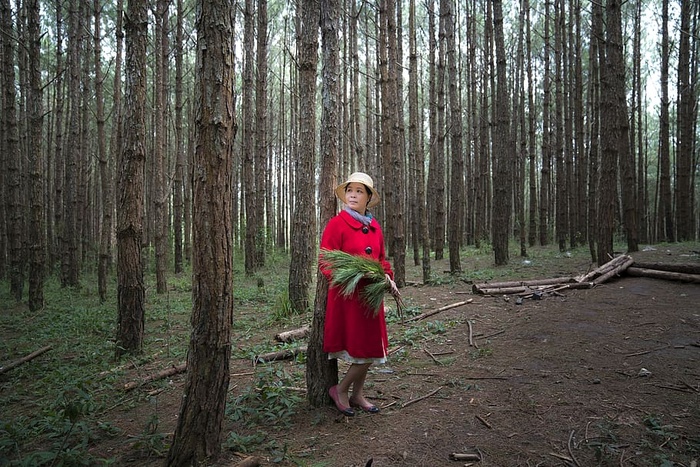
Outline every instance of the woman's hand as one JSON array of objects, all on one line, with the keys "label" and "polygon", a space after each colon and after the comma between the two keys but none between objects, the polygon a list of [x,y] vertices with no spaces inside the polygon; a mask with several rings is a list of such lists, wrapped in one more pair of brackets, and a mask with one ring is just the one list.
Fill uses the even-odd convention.
[{"label": "woman's hand", "polygon": [[390,274],[386,274],[385,277],[386,277],[386,281],[389,286],[390,292],[392,296],[400,296],[400,292],[396,284],[389,275]]}]

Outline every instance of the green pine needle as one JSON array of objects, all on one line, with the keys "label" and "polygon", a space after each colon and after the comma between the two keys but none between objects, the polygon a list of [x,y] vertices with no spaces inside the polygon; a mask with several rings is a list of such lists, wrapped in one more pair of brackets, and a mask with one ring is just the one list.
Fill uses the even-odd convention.
[{"label": "green pine needle", "polygon": [[369,257],[357,256],[346,253],[339,250],[333,250],[321,249],[320,266],[331,271],[332,285],[341,289],[341,294],[346,297],[353,294],[362,278],[369,282],[360,293],[361,300],[377,315],[383,301],[384,294],[388,287],[386,280],[385,272],[381,263]]}]

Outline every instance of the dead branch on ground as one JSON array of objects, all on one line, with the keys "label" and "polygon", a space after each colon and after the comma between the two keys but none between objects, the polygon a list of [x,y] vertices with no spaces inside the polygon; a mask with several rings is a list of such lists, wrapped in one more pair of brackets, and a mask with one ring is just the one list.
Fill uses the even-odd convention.
[{"label": "dead branch on ground", "polygon": [[29,361],[30,361],[48,351],[52,349],[52,345],[48,345],[37,350],[15,361],[10,363],[6,366],[0,367],[0,375],[5,373]]},{"label": "dead branch on ground", "polygon": [[429,311],[405,320],[405,322],[410,322],[422,320],[426,318],[447,310],[461,306],[472,302],[474,300],[469,298],[469,300],[458,302],[448,305],[442,307],[435,310]]},{"label": "dead branch on ground", "polygon": [[442,389],[443,387],[441,386],[427,394],[414,399],[408,401],[404,403],[401,407],[404,408],[414,403],[421,401],[430,397],[434,395]]},{"label": "dead branch on ground", "polygon": [[146,384],[155,381],[184,372],[186,371],[187,363],[183,363],[178,365],[173,365],[168,368],[148,376],[141,381],[133,381],[128,383],[124,385],[124,390],[129,391]]}]

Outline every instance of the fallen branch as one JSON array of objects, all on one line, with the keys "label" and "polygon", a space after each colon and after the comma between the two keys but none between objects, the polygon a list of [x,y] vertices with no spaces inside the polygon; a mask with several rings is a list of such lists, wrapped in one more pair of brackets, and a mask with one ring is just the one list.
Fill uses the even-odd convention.
[{"label": "fallen branch", "polygon": [[134,389],[145,384],[165,378],[177,374],[182,373],[186,371],[187,363],[183,363],[179,365],[174,365],[166,369],[154,374],[147,377],[139,382],[133,381],[128,383],[124,385],[124,390],[129,391]]},{"label": "fallen branch", "polygon": [[428,354],[434,362],[438,365],[442,365],[442,362],[439,361],[435,356],[435,355],[425,348],[424,347],[424,352]]},{"label": "fallen branch", "polygon": [[670,346],[666,345],[664,346],[648,350],[624,355],[623,357],[625,358],[642,355],[646,354],[660,350],[664,350]]},{"label": "fallen branch", "polygon": [[30,361],[48,351],[52,349],[52,345],[48,345],[33,352],[28,355],[8,364],[7,366],[0,367],[0,374],[3,374],[29,361]]},{"label": "fallen branch", "polygon": [[275,338],[277,341],[287,343],[295,340],[302,339],[307,337],[310,331],[310,326],[307,325],[297,329],[281,332],[275,335]]},{"label": "fallen branch", "polygon": [[485,419],[479,415],[475,415],[476,418],[487,427],[487,428],[492,429],[492,425]]},{"label": "fallen branch", "polygon": [[574,435],[574,431],[572,430],[570,434],[567,447],[568,449],[569,454],[571,457],[573,461],[576,466],[580,467],[580,465],[573,453],[572,444],[573,437]]},{"label": "fallen branch", "polygon": [[474,343],[473,338],[473,329],[471,321],[467,321],[468,326],[469,330],[469,345],[474,347],[478,349],[478,346]]},{"label": "fallen branch", "polygon": [[402,405],[401,407],[404,408],[414,403],[421,401],[430,397],[434,395],[442,389],[444,387],[440,386],[442,387],[439,387],[433,391],[423,396],[410,400],[403,404]]},{"label": "fallen branch", "polygon": [[469,300],[458,302],[448,305],[442,307],[435,310],[429,311],[408,319],[404,321],[407,322],[418,321],[434,315],[444,311],[464,305],[472,302],[474,300],[469,298]]},{"label": "fallen branch", "polygon": [[307,349],[306,345],[295,349],[287,349],[279,351],[273,352],[268,353],[255,356],[253,360],[253,365],[257,365],[259,363],[263,363],[282,360],[288,360],[292,359],[301,354],[306,353]]},{"label": "fallen branch", "polygon": [[449,459],[455,461],[479,461],[481,460],[481,456],[477,453],[452,453],[449,455]]}]

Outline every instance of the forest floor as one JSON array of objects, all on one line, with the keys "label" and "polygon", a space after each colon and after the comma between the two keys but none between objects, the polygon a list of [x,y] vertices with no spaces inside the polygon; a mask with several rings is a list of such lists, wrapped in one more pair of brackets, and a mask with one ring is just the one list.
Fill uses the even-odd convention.
[{"label": "forest floor", "polygon": [[[304,368],[303,361],[282,361],[253,367],[249,358],[234,358],[231,363],[231,396],[224,432],[233,432],[218,465],[234,466],[247,456],[255,456],[262,465],[299,466],[365,466],[370,458],[375,466],[697,466],[700,450],[700,285],[623,275],[591,289],[569,290],[519,302],[514,295],[489,296],[472,294],[471,280],[447,280],[432,286],[420,286],[420,266],[411,266],[406,274],[410,284],[402,290],[403,299],[414,315],[460,302],[469,302],[406,325],[393,318],[388,322],[391,352],[388,364],[374,367],[367,378],[367,397],[382,409],[378,415],[341,416],[334,407],[312,408],[306,403],[303,392]],[[90,444],[95,457],[112,459],[115,465],[164,465],[164,458],[156,455],[159,446],[167,446],[175,427],[184,384],[182,373],[159,385],[147,385],[133,390],[145,396],[111,410],[104,417],[120,435]],[[519,275],[522,279],[579,276],[593,269],[584,255],[537,256],[536,252],[528,258],[511,258],[510,278]],[[700,244],[651,246],[631,255],[636,261],[698,264]],[[290,322],[276,329],[264,327],[237,340],[239,347],[254,346],[293,326]],[[165,366],[158,358],[146,365],[119,374],[121,385]],[[490,255],[465,258],[463,270],[494,272]],[[236,411],[235,404],[260,403],[261,393],[277,402],[262,402],[272,413]],[[258,381],[275,377],[291,373],[295,388],[285,383],[251,391]],[[432,265],[435,276],[447,277],[448,262],[435,260]],[[236,309],[236,316],[256,317],[256,307]],[[455,453],[476,455],[479,460],[452,460]],[[154,426],[149,437],[142,434],[149,423]],[[183,320],[181,332],[186,332],[188,323]]]}]

